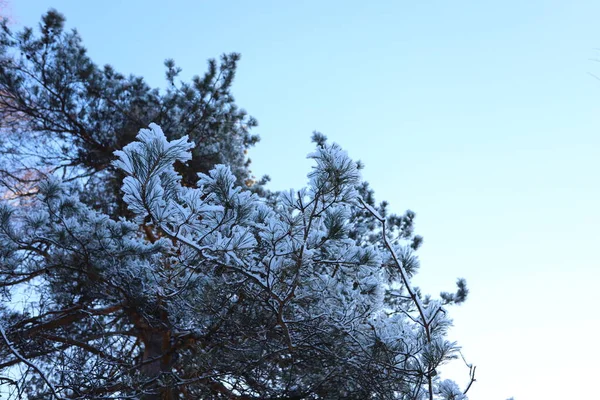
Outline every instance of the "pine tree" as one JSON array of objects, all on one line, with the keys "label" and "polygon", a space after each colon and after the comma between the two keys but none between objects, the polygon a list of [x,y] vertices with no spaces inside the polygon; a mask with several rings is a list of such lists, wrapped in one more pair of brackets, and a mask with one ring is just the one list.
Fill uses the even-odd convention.
[{"label": "pine tree", "polygon": [[[182,178],[174,169],[175,163],[188,163],[194,146],[186,136],[169,142],[158,125],[140,131],[137,140],[118,152],[114,165],[127,175],[123,182],[124,200],[135,217],[132,221],[114,220],[79,201],[70,185],[52,177],[40,182],[35,196],[16,205],[4,204],[0,210],[0,271],[6,304],[2,311],[1,370],[19,365],[31,368],[32,375],[21,376],[21,384],[29,397],[174,399],[181,398],[298,399],[302,398],[465,399],[454,382],[440,380],[436,368],[457,355],[458,346],[444,337],[450,324],[445,306],[464,300],[466,288],[460,283],[459,292],[436,300],[423,296],[410,282],[419,262],[413,253],[414,234],[393,235],[385,228],[388,220],[360,196],[361,179],[356,164],[336,145],[325,144],[310,156],[315,162],[308,188],[279,194],[275,206],[235,184],[236,178],[228,167],[221,164],[199,178],[197,189],[181,185]],[[349,236],[357,213],[379,224],[380,240],[359,241]],[[17,295],[30,301],[9,302]]]},{"label": "pine tree", "polygon": [[64,30],[64,17],[52,9],[42,19],[39,38],[30,27],[14,34],[4,20],[0,37],[0,120],[3,139],[0,149],[5,164],[12,160],[12,165],[0,171],[4,188],[20,187],[47,173],[61,173],[64,179],[78,180],[84,184],[88,202],[114,215],[124,212],[121,204],[113,210],[122,177],[111,166],[115,151],[130,143],[140,129],[153,122],[161,125],[168,132],[176,131],[188,135],[196,144],[192,163],[177,166],[186,184],[195,185],[198,172],[208,172],[215,164],[225,163],[231,167],[238,184],[253,184],[246,151],[260,139],[250,132],[258,123],[236,105],[230,92],[240,55],[235,53],[223,55],[219,62],[209,59],[208,70],[202,77],[195,76],[190,83],[176,81],[180,70],[171,59],[165,62],[168,87],[163,92],[149,87],[141,77],[121,75],[109,65],[100,68],[90,60],[77,32]]},{"label": "pine tree", "polygon": [[[441,293],[437,299],[423,293],[410,282],[420,266],[415,253],[422,241],[413,228],[415,214],[409,210],[403,216],[389,215],[387,202],[376,205],[373,192],[360,176],[360,165],[322,134],[314,134],[313,166],[307,188],[262,196],[245,184],[250,175],[243,150],[257,140],[247,132],[256,123],[235,107],[229,91],[238,55],[224,56],[220,65],[212,61],[205,78],[175,88],[176,66],[167,62],[170,87],[165,94],[149,89],[140,78],[123,78],[108,67],[101,70],[89,61],[76,33],[64,33],[62,16],[52,11],[43,18],[41,39],[34,38],[31,29],[15,35],[4,26],[0,67],[2,133],[7,139],[2,157],[5,194],[0,209],[0,387],[13,398],[100,399],[426,399],[463,400],[467,390],[439,376],[439,366],[458,355],[458,345],[446,338],[449,305],[463,302],[468,294],[464,280],[459,280],[457,293]],[[34,138],[48,150],[28,146],[23,138]],[[161,120],[163,127],[153,123],[139,130],[138,124]],[[108,189],[101,203],[93,199]]]}]

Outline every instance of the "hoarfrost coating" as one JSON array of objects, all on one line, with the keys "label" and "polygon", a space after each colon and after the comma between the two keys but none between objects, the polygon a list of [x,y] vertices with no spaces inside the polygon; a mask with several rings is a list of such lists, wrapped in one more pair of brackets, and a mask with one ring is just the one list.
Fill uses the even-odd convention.
[{"label": "hoarfrost coating", "polygon": [[[125,201],[134,215],[133,221],[113,220],[80,202],[75,189],[53,177],[39,184],[39,192],[28,207],[3,206],[0,221],[2,285],[8,287],[29,276],[35,277],[42,300],[58,309],[49,314],[40,308],[27,324],[17,317],[3,322],[9,347],[0,345],[6,368],[20,363],[17,353],[26,359],[34,358],[41,374],[60,396],[77,391],[87,398],[103,397],[176,395],[181,389],[200,397],[228,395],[252,398],[283,397],[315,398],[466,399],[455,383],[441,379],[435,369],[457,355],[458,346],[445,337],[450,323],[445,305],[464,300],[464,296],[446,294],[442,302],[423,295],[409,283],[419,264],[414,254],[413,213],[389,222],[382,207],[361,196],[363,186],[357,166],[338,145],[323,142],[309,157],[315,161],[306,189],[285,192],[266,200],[235,185],[236,179],[228,167],[220,165],[200,177],[197,187],[183,187],[173,163],[190,161],[192,145],[186,137],[168,142],[159,126],[152,124],[119,152],[114,165],[126,173],[122,188]],[[54,364],[52,352],[38,349],[26,338],[40,332],[53,339],[65,333],[70,335],[68,363]],[[65,290],[75,281],[82,288]]]}]

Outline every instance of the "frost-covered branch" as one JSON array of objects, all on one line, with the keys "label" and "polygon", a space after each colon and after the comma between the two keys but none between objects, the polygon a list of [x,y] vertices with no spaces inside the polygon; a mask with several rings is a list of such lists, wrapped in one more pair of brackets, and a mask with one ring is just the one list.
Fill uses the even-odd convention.
[{"label": "frost-covered branch", "polygon": [[[394,264],[398,270],[404,287],[415,306],[419,317],[418,323],[424,330],[426,337],[426,343],[429,348],[434,348],[439,345],[440,337],[435,337],[435,325],[443,324],[445,323],[436,318],[440,313],[444,315],[447,313],[441,306],[431,301],[425,306],[416,290],[411,283],[408,272],[405,267],[405,262],[400,258],[391,242],[386,223],[386,218],[382,217],[375,209],[361,198],[358,198],[361,204],[381,225],[381,237],[385,247],[390,254]],[[439,384],[438,391],[441,395],[445,396],[450,399],[462,399],[474,381],[474,374],[475,370],[471,366],[470,375],[471,380],[464,393],[458,391],[459,396],[458,398],[454,388],[455,384],[450,381],[444,381]],[[428,363],[430,365],[424,373],[427,380],[428,398],[434,400],[434,385],[433,378],[438,374],[435,370],[436,366],[443,358],[439,362],[431,358]],[[466,296],[466,288],[464,280],[459,280],[459,290],[462,290],[462,295],[457,295],[462,302]],[[443,293],[444,299],[451,299],[447,302],[454,300],[449,294]],[[449,351],[452,352],[456,350],[451,347],[441,352]],[[407,312],[405,312],[408,317],[415,321]]]},{"label": "frost-covered branch", "polygon": [[[53,177],[40,182],[27,207],[4,205],[0,212],[0,294],[32,289],[40,299],[14,311],[0,309],[0,319],[9,327],[21,355],[42,368],[50,367],[61,376],[61,387],[69,388],[77,398],[211,398],[225,395],[240,398],[370,398],[381,396],[392,399],[457,399],[454,383],[439,378],[435,368],[455,356],[457,345],[445,339],[450,322],[443,305],[459,302],[467,293],[463,283],[456,294],[444,294],[440,300],[432,300],[410,284],[418,266],[411,224],[414,212],[399,218],[385,214],[385,207],[372,206],[372,199],[362,200],[364,189],[357,166],[339,146],[324,143],[310,156],[314,163],[306,188],[289,191],[264,199],[236,185],[236,178],[227,166],[220,165],[198,178],[198,186],[184,186],[173,164],[189,162],[192,144],[184,138],[169,141],[158,125],[152,125],[118,153],[115,165],[126,173],[122,190],[132,218],[116,221],[80,202],[77,187]],[[10,364],[0,364],[0,370],[25,362],[5,350]]]}]

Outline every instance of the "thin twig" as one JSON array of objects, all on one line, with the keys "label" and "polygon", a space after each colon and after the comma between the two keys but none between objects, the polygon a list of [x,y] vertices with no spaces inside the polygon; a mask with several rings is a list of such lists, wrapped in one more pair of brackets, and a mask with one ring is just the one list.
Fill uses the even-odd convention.
[{"label": "thin twig", "polygon": [[10,350],[17,358],[37,372],[48,386],[50,388],[53,395],[56,399],[61,400],[62,398],[58,395],[56,390],[52,384],[40,368],[36,365],[28,360],[19,353],[13,346],[13,345],[8,338],[1,324],[0,327],[0,332],[5,342]]}]

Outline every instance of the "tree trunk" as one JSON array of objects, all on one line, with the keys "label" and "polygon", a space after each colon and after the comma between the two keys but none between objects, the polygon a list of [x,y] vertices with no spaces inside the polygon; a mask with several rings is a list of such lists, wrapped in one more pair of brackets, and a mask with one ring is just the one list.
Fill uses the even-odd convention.
[{"label": "tree trunk", "polygon": [[149,382],[148,389],[151,393],[145,394],[140,398],[143,400],[174,400],[178,397],[176,388],[165,386],[164,383],[160,384],[159,380],[164,373],[166,379],[172,370],[173,364],[173,350],[171,347],[171,336],[169,331],[149,330],[142,333],[142,338],[144,345],[144,350],[142,360],[144,364],[141,369],[142,374],[146,377]]}]

